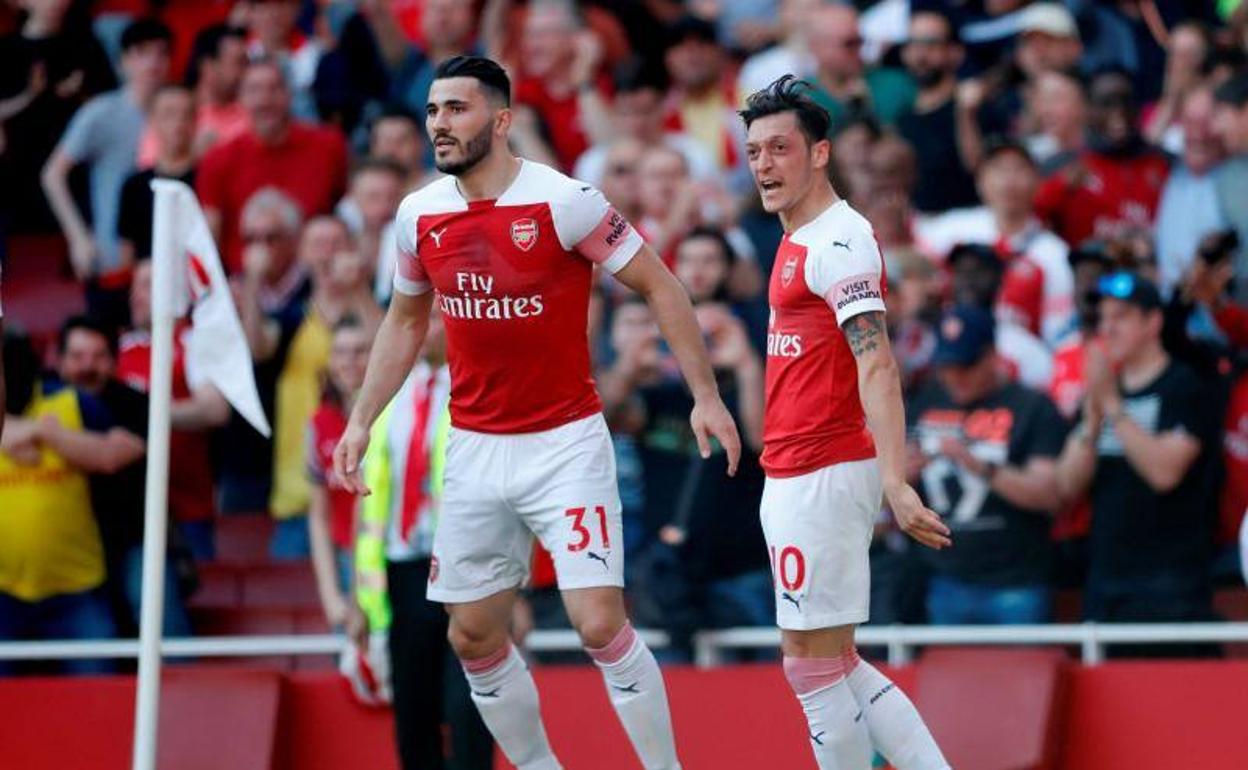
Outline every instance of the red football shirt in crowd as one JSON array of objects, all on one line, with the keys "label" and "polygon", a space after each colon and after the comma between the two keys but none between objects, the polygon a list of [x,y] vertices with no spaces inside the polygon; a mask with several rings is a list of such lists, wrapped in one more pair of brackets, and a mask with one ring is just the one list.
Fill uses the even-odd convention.
[{"label": "red football shirt in crowd", "polygon": [[1115,158],[1093,152],[1082,153],[1075,169],[1068,168],[1054,174],[1043,183],[1036,196],[1036,213],[1071,246],[1078,246],[1090,237],[1111,237],[1127,229],[1141,228],[1151,230],[1161,193],[1169,173],[1169,161],[1159,152],[1147,151],[1131,157]]},{"label": "red football shirt in crowd", "polygon": [[205,155],[199,167],[196,180],[196,191],[204,207],[214,209],[222,215],[222,251],[227,271],[234,272],[240,268],[243,246],[240,219],[243,208],[250,197],[262,188],[273,186],[280,189],[299,204],[305,218],[331,212],[345,190],[347,174],[347,145],[338,130],[294,123],[284,141],[266,146],[250,131],[230,141],[216,146]]},{"label": "red football shirt in crowd", "polygon": [[573,90],[559,99],[551,95],[542,81],[532,78],[521,78],[515,85],[515,104],[529,107],[535,112],[544,125],[549,141],[562,170],[566,172],[571,170],[576,161],[589,146],[581,118],[577,91]]},{"label": "red football shirt in crowd", "polygon": [[[170,437],[169,475],[171,480],[168,493],[170,515],[174,520],[187,522],[211,520],[215,514],[214,498],[215,494],[211,468],[209,437],[205,432],[172,430]],[[117,377],[129,386],[143,393],[148,393],[150,381],[151,341],[149,332],[136,330],[123,335],[120,341]],[[175,401],[190,398],[194,377],[188,377],[186,353],[186,336],[192,332],[188,324],[179,325],[174,336],[174,358],[172,386],[172,396]]]},{"label": "red football shirt in crowd", "polygon": [[314,414],[309,425],[307,461],[309,474],[316,482],[326,486],[329,509],[329,529],[332,542],[337,548],[345,550],[353,548],[354,539],[356,496],[338,485],[329,483],[333,473],[333,453],[347,426],[347,416],[338,405],[324,401]]},{"label": "red football shirt in crowd", "polygon": [[[1054,355],[1053,377],[1049,389],[1049,395],[1061,414],[1069,420],[1075,419],[1080,409],[1086,393],[1086,384],[1084,373],[1086,346],[1081,335],[1057,349]],[[1052,538],[1057,542],[1086,536],[1090,530],[1091,510],[1090,504],[1086,498],[1058,512],[1055,517],[1051,532]]]}]

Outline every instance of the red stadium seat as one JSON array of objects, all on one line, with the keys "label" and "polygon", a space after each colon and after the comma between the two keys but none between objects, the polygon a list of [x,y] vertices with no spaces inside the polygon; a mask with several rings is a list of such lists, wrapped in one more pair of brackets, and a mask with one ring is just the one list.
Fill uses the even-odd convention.
[{"label": "red stadium seat", "polygon": [[242,588],[242,607],[275,607],[295,609],[304,608],[321,608],[312,565],[306,561],[247,565],[240,568]]},{"label": "red stadium seat", "polygon": [[238,570],[235,565],[211,562],[197,564],[198,587],[187,602],[190,608],[213,607],[233,608],[241,606],[242,600],[241,582]]},{"label": "red stadium seat", "polygon": [[161,700],[158,767],[182,770],[215,770],[219,768],[253,768],[264,770],[270,768],[275,749],[282,684],[281,675],[273,671],[247,670],[189,669],[170,669],[164,679]]},{"label": "red stadium seat", "polygon": [[[315,608],[298,609],[294,611],[295,633],[312,635],[332,633],[326,621],[323,612],[319,607]],[[294,657],[294,670],[299,671],[323,671],[336,669],[337,663],[336,655],[306,655]]]},{"label": "red stadium seat", "polygon": [[215,524],[216,559],[220,561],[233,562],[258,562],[268,560],[268,548],[274,526],[273,519],[264,513],[243,515],[224,515],[217,518]]},{"label": "red stadium seat", "polygon": [[929,650],[918,663],[917,704],[952,766],[962,770],[1054,770],[1058,767],[1060,716],[1065,707],[1067,659],[1062,651],[1050,649],[1005,649],[961,648]]}]

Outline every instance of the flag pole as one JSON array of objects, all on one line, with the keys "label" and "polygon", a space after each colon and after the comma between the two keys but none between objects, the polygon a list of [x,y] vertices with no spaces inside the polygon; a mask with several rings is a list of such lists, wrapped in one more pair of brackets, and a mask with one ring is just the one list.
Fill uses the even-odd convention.
[{"label": "flag pole", "polygon": [[172,366],[172,349],[177,261],[179,254],[179,241],[176,229],[178,197],[176,191],[153,184],[155,199],[153,229],[151,355],[146,471],[145,505],[139,657],[132,770],[156,770],[156,756],[161,670],[160,645],[163,625],[164,577],[166,558],[168,472]]}]

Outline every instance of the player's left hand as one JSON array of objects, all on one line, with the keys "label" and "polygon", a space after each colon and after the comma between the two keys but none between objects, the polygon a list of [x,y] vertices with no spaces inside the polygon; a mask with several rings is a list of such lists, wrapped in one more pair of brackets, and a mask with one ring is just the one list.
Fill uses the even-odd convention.
[{"label": "player's left hand", "polygon": [[900,483],[893,487],[885,489],[886,500],[899,527],[907,534],[919,542],[931,548],[939,550],[952,545],[949,529],[935,512],[925,506],[916,492],[909,484]]},{"label": "player's left hand", "polygon": [[709,458],[711,453],[710,437],[714,436],[724,448],[728,456],[728,476],[735,476],[741,455],[741,441],[735,422],[721,399],[717,395],[712,399],[703,399],[696,402],[691,414],[690,421],[701,456],[705,459]]}]

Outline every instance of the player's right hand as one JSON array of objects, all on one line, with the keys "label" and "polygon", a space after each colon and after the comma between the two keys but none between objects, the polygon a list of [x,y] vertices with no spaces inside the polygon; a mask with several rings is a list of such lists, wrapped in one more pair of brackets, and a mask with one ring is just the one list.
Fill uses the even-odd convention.
[{"label": "player's right hand", "polygon": [[356,495],[367,496],[372,492],[362,481],[361,464],[369,443],[369,431],[353,423],[349,423],[333,454],[333,466],[335,475],[342,488]]},{"label": "player's right hand", "polygon": [[886,498],[893,515],[901,530],[922,544],[934,549],[939,550],[952,545],[949,529],[935,512],[927,508],[913,488],[908,484],[901,484],[891,490],[886,490]]},{"label": "player's right hand", "polygon": [[696,402],[690,417],[691,424],[701,456],[705,459],[710,457],[711,452],[710,437],[714,436],[724,448],[728,457],[728,476],[735,476],[741,455],[741,440],[734,420],[721,399],[715,396],[713,402],[701,401]]}]

